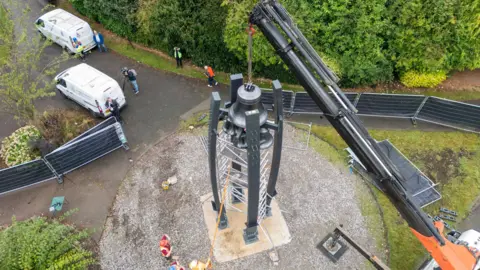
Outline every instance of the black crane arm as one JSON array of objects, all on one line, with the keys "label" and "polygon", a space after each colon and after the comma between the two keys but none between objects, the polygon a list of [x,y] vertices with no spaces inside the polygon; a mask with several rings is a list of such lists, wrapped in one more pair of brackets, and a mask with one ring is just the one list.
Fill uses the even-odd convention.
[{"label": "black crane arm", "polygon": [[[357,115],[354,107],[337,85],[338,78],[323,62],[319,56],[300,31],[286,11],[276,0],[264,0],[255,6],[250,17],[250,23],[258,27],[310,96],[324,113],[326,118],[358,157],[370,173],[376,176],[376,181],[383,189],[402,216],[408,223],[410,227],[424,236],[436,238],[440,245],[444,245],[444,239],[429,218],[413,200],[402,184],[402,182],[406,183],[405,177],[401,174],[393,163],[381,150],[374,139],[370,135]],[[277,25],[283,30],[284,36],[280,31]]]}]

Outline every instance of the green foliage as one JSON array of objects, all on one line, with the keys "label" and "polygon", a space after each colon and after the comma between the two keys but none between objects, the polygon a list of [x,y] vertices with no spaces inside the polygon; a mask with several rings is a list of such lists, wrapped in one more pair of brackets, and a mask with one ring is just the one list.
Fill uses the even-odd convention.
[{"label": "green foliage", "polygon": [[115,1],[107,0],[69,0],[72,4],[80,13],[93,19],[98,22],[102,23],[106,28],[124,37],[132,39],[134,38],[136,30],[136,22],[135,13],[137,10],[138,0],[113,0]]},{"label": "green foliage", "polygon": [[466,68],[472,69],[480,67],[480,46],[477,41],[480,29],[480,22],[478,18],[480,8],[478,0],[442,0],[438,1],[408,0],[393,1],[388,9],[391,22],[387,37],[390,52],[398,72],[402,73],[413,70],[422,73],[432,73],[447,72],[453,69],[462,70]]},{"label": "green foliage", "polygon": [[[57,72],[60,63],[68,59],[68,54],[64,53],[52,59],[46,64],[42,63],[41,57],[45,48],[51,44],[51,41],[41,39],[40,35],[29,36],[27,30],[32,27],[28,8],[23,7],[22,1],[7,0],[6,4],[9,8],[6,14],[10,14],[15,10],[20,11],[21,16],[7,16],[11,19],[0,20],[0,29],[5,28],[0,33],[1,46],[9,48],[8,60],[4,62],[0,75],[0,109],[14,115],[17,120],[33,120],[35,116],[36,110],[34,100],[44,97],[54,96],[55,83],[50,77]],[[13,35],[13,25],[15,25],[15,35]]]},{"label": "green foliage", "polygon": [[[382,16],[385,12],[385,0],[365,1],[349,1],[345,0],[339,1],[310,1],[286,0],[282,2],[309,41],[326,61],[330,68],[343,78],[342,83],[346,85],[360,85],[388,81],[393,78],[393,69],[391,64],[387,59],[382,50],[383,40],[379,35],[385,31],[387,22]],[[257,1],[252,0],[246,1],[231,1],[225,0],[224,4],[229,7],[229,14],[225,28],[224,39],[228,47],[240,58],[246,58],[247,52],[247,37],[246,32],[248,13]],[[280,58],[276,56],[272,47],[259,32],[254,39],[254,60],[265,65],[281,64]]]},{"label": "green foliage", "polygon": [[33,150],[31,146],[32,143],[41,138],[39,130],[33,126],[25,126],[17,130],[9,136],[3,139],[0,151],[0,155],[4,160],[9,167],[40,158],[39,153]]},{"label": "green foliage", "polygon": [[317,51],[321,51],[337,61],[341,71],[343,85],[367,85],[393,80],[393,70],[392,63],[388,61],[383,48],[385,42],[382,36],[389,22],[384,16],[386,12],[385,0],[356,1],[346,0],[329,0],[327,1],[314,1],[315,5],[303,4],[304,8],[293,8],[294,11],[304,17],[305,25],[300,29],[308,29],[312,34],[309,38],[314,44],[318,44]]},{"label": "green foliage", "polygon": [[401,75],[400,78],[401,83],[408,87],[417,87],[432,88],[438,85],[442,82],[447,78],[445,72],[427,73],[420,73],[413,71],[408,71]]},{"label": "green foliage", "polygon": [[[14,26],[12,21],[10,20],[9,15],[3,5],[0,5],[0,42],[4,43],[4,40],[10,40],[13,35],[13,28]],[[9,61],[10,55],[10,48],[9,46],[1,45],[0,48],[0,65],[2,65],[8,61]]]},{"label": "green foliage", "polygon": [[[340,76],[344,86],[372,85],[393,80],[395,76],[412,72],[419,74],[446,74],[452,70],[480,68],[480,45],[477,41],[480,33],[480,9],[479,0],[401,0],[397,1],[379,0],[281,0],[312,45],[330,67]],[[78,11],[104,24],[106,28],[120,35],[163,51],[171,56],[174,46],[182,47],[185,58],[191,59],[193,64],[201,66],[207,64],[212,66],[218,71],[241,72],[246,70],[248,36],[246,31],[250,11],[258,1],[253,0],[69,0]],[[254,35],[253,70],[256,77],[264,76],[284,82],[294,82],[293,77],[261,33]]]},{"label": "green foliage", "polygon": [[87,269],[87,267],[94,264],[93,254],[82,246],[82,245],[89,236],[89,231],[78,231],[71,225],[66,225],[59,222],[64,218],[48,221],[46,217],[35,217],[31,219],[23,221],[17,221],[13,216],[11,225],[0,231],[0,269],[74,269]]},{"label": "green foliage", "polygon": [[55,109],[50,111],[46,111],[36,120],[35,124],[39,129],[43,139],[44,139],[49,143],[57,147],[71,140],[95,125],[95,121],[92,117],[82,110],[73,110]]}]

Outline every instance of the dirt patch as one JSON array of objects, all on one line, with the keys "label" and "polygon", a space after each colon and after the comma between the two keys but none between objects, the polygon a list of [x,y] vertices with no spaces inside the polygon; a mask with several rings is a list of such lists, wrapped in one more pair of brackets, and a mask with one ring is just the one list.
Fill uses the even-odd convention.
[{"label": "dirt patch", "polygon": [[445,149],[440,152],[428,152],[415,155],[411,158],[414,160],[419,160],[424,166],[423,172],[431,179],[435,182],[443,184],[448,183],[450,179],[460,176],[460,161],[462,157],[467,157],[473,154],[463,150],[459,152],[455,152],[450,149]]},{"label": "dirt patch", "polygon": [[476,69],[474,70],[470,70],[458,72],[453,73],[447,80],[442,83],[439,87],[450,90],[463,90],[463,89],[480,91],[480,69]]}]

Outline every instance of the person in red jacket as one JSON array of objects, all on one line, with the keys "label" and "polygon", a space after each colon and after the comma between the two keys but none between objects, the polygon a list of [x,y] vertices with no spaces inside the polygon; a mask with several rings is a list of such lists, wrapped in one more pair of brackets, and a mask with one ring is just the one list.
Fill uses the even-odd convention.
[{"label": "person in red jacket", "polygon": [[205,72],[205,74],[208,78],[208,87],[212,87],[213,83],[215,85],[218,85],[218,81],[217,83],[214,78],[215,75],[212,68],[209,66],[204,66]]},{"label": "person in red jacket", "polygon": [[159,243],[160,249],[162,256],[166,258],[168,260],[172,259],[171,258],[172,247],[170,243],[170,239],[168,235],[163,235]]}]

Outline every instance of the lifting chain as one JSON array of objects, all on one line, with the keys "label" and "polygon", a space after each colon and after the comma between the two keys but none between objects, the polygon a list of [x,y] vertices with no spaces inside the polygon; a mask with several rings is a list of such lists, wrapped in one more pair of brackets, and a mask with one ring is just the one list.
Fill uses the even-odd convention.
[{"label": "lifting chain", "polygon": [[252,66],[253,48],[253,36],[255,32],[255,31],[252,24],[250,24],[248,30],[247,29],[248,33],[248,83],[251,84],[252,84]]}]

